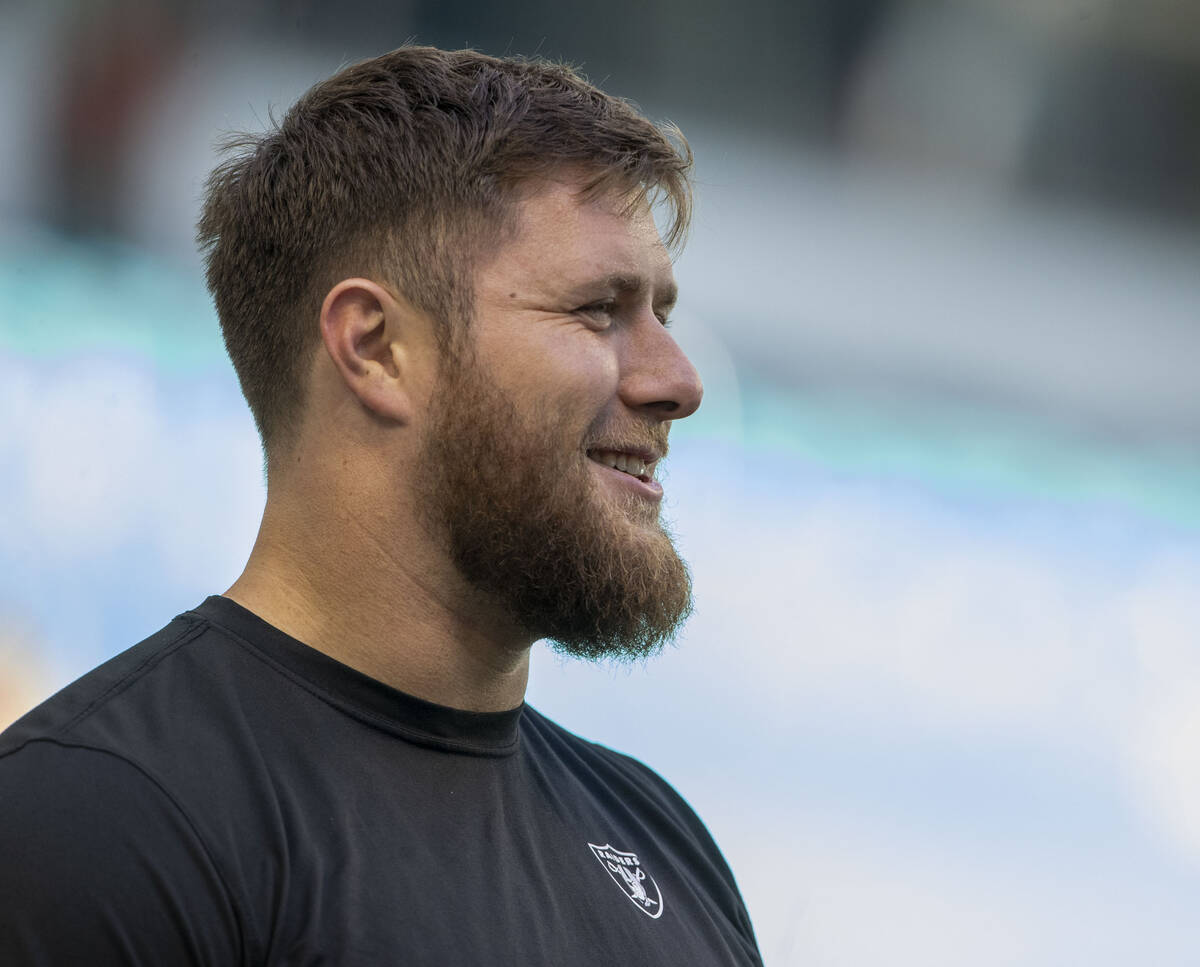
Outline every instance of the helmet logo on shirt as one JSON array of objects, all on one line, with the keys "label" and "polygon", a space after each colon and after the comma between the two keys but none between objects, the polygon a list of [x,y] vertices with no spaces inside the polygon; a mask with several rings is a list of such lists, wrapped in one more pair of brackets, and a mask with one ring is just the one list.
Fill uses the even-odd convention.
[{"label": "helmet logo on shirt", "polygon": [[654,879],[644,870],[638,857],[635,853],[618,850],[607,844],[600,846],[588,842],[589,848],[611,878],[638,909],[653,919],[659,918],[664,910],[661,893]]}]

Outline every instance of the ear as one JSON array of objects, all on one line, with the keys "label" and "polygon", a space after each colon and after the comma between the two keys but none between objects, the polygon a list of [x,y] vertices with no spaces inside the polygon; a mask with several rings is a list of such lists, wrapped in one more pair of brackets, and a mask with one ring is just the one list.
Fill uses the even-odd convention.
[{"label": "ear", "polygon": [[320,314],[320,330],[325,349],[346,386],[368,410],[386,420],[406,425],[411,421],[413,410],[411,383],[414,343],[419,341],[417,311],[379,284],[363,278],[350,278],[337,283],[325,297]]}]

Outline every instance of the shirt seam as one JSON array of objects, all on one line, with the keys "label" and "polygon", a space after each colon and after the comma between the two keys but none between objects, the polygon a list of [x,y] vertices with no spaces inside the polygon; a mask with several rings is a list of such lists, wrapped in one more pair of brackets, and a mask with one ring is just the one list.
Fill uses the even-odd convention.
[{"label": "shirt seam", "polygon": [[188,623],[177,635],[160,648],[154,650],[136,666],[112,684],[97,696],[65,724],[51,734],[55,736],[65,736],[106,702],[134,684],[143,674],[168,656],[194,639],[203,629],[193,618],[184,618]]},{"label": "shirt seam", "polygon": [[153,772],[135,760],[115,750],[81,741],[69,741],[53,736],[37,736],[29,739],[7,752],[0,754],[0,759],[8,758],[38,743],[53,745],[66,749],[74,749],[108,756],[127,765],[153,786],[179,815],[195,837],[206,857],[211,864],[235,916],[238,926],[242,964],[247,963],[248,949],[246,938],[250,921],[242,904],[217,858],[216,852],[210,845],[197,824],[182,804]]}]

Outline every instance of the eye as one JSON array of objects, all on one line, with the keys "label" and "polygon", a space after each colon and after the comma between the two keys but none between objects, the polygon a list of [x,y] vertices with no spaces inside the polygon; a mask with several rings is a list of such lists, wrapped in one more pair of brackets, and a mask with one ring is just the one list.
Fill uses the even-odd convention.
[{"label": "eye", "polygon": [[604,300],[580,307],[574,310],[576,314],[586,316],[590,321],[603,327],[607,327],[616,311],[617,307],[615,300]]}]

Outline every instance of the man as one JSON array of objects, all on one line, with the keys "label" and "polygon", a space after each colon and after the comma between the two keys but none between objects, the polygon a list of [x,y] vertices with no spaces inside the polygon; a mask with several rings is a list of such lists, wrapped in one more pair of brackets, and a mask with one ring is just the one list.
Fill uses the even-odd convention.
[{"label": "man", "polygon": [[531,644],[541,637],[580,657],[648,655],[672,636],[690,609],[689,577],[658,517],[662,489],[654,477],[672,423],[698,408],[702,385],[665,326],[675,293],[670,259],[650,211],[656,196],[667,204],[669,244],[681,240],[689,217],[688,152],[637,113],[560,66],[411,47],[348,68],[306,93],[274,131],[250,141],[212,176],[199,233],[227,346],[265,445],[269,499],[247,568],[234,585],[47,701],[0,738],[0,960],[3,964],[758,964],[758,952],[732,876],[701,823],[674,790],[638,762],[573,736],[523,704]]}]

